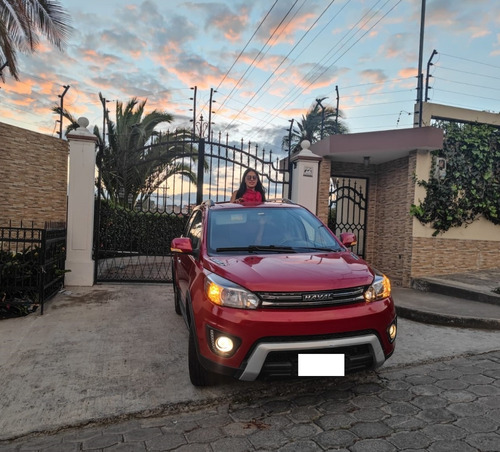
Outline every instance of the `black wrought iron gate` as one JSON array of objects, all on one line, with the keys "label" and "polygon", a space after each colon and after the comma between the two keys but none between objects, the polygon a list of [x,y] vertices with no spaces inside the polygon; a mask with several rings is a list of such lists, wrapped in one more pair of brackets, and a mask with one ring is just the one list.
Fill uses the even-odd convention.
[{"label": "black wrought iron gate", "polygon": [[273,159],[272,152],[259,151],[257,144],[229,143],[227,136],[224,141],[220,133],[217,140],[208,141],[185,132],[157,136],[152,144],[121,157],[111,148],[100,148],[97,159],[98,173],[97,183],[94,242],[95,282],[171,282],[171,260],[170,243],[173,238],[181,235],[192,208],[208,198],[220,203],[230,199],[232,192],[238,188],[243,172],[250,167],[259,172],[269,199],[288,197],[289,189],[288,169],[278,158]]},{"label": "black wrought iron gate", "polygon": [[328,227],[338,236],[344,232],[351,232],[356,234],[357,238],[357,245],[353,248],[353,252],[365,258],[366,229],[367,196],[368,188],[368,180],[364,178],[331,177],[330,182]]}]

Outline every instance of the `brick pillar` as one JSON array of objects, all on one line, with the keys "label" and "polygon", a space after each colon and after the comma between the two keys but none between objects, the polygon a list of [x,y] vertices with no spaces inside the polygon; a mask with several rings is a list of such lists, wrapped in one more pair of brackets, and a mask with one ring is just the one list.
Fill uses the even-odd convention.
[{"label": "brick pillar", "polygon": [[70,270],[65,276],[65,285],[72,286],[92,286],[94,282],[94,262],[92,258],[94,215],[95,164],[95,145],[98,138],[87,130],[89,122],[86,118],[79,118],[77,123],[81,126],[76,130],[69,133],[68,138],[70,145],[68,202],[67,247],[66,270]]},{"label": "brick pillar", "polygon": [[331,161],[324,158],[320,161],[319,174],[318,189],[317,210],[317,216],[326,224],[328,224],[329,208],[330,185],[331,171]]}]

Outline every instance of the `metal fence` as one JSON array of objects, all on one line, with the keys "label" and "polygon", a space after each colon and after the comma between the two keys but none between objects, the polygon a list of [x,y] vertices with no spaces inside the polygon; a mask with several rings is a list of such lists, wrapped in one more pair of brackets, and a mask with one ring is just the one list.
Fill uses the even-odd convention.
[{"label": "metal fence", "polygon": [[16,309],[21,313],[27,313],[27,306],[40,306],[40,311],[43,315],[44,302],[57,293],[64,283],[66,252],[66,229],[63,224],[47,224],[44,228],[26,227],[21,224],[18,228],[11,225],[4,227],[0,227],[0,307],[5,314],[8,309]]},{"label": "metal fence", "polygon": [[172,239],[181,235],[193,207],[208,199],[218,202],[229,201],[234,190],[238,189],[244,170],[251,168],[258,172],[268,199],[289,197],[290,181],[288,162],[273,156],[272,151],[260,150],[256,144],[240,142],[230,143],[227,134],[224,138],[220,133],[210,141],[189,134],[185,135],[174,134],[164,134],[157,142],[135,152],[135,165],[117,176],[116,164],[102,151],[104,158],[97,161],[99,172],[97,187],[94,245],[95,273],[94,278],[96,282],[154,282],[163,283],[172,281],[170,244]]}]

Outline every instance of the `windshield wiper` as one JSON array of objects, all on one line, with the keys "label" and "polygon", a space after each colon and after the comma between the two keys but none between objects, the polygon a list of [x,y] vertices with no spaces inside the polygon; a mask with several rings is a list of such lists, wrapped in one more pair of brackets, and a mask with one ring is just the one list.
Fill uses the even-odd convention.
[{"label": "windshield wiper", "polygon": [[294,249],[299,250],[312,250],[316,251],[335,252],[339,252],[343,250],[339,248],[325,247],[305,246],[301,246],[299,247],[294,247]]},{"label": "windshield wiper", "polygon": [[253,252],[268,252],[287,253],[291,252],[292,253],[296,252],[294,247],[289,246],[261,245],[252,245],[244,247],[225,247],[217,248],[215,252],[225,252],[240,251],[244,252],[244,251],[252,253]]}]

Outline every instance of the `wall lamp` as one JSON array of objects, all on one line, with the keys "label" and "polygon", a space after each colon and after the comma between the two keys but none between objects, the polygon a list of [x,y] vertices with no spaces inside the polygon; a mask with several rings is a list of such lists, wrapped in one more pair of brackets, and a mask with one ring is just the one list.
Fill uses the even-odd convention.
[{"label": "wall lamp", "polygon": [[363,161],[365,169],[366,167],[367,169],[370,163],[370,156],[365,156],[364,158],[363,156]]}]

